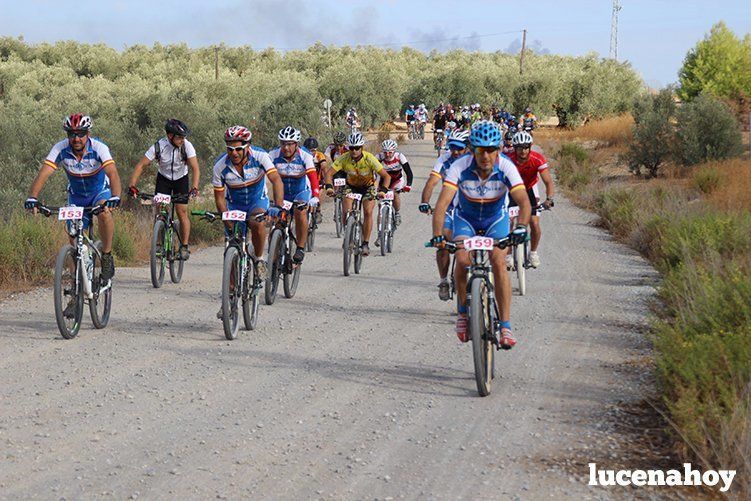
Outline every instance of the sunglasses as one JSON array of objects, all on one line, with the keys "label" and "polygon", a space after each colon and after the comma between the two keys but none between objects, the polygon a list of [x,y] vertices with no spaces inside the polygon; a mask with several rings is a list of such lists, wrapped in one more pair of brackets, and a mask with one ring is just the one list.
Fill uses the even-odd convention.
[{"label": "sunglasses", "polygon": [[362,150],[362,146],[354,146],[349,148],[352,151],[357,151]]},{"label": "sunglasses", "polygon": [[71,139],[74,138],[82,138],[87,136],[88,132],[89,131],[72,131],[67,133],[67,137]]},{"label": "sunglasses", "polygon": [[449,149],[452,151],[461,151],[465,149],[466,148],[465,146],[461,146],[449,145]]},{"label": "sunglasses", "polygon": [[526,149],[530,149],[532,145],[526,144],[523,145],[515,145],[514,147],[515,149],[519,149],[523,150]]},{"label": "sunglasses", "polygon": [[228,146],[226,147],[228,152],[239,152],[243,151],[246,147],[247,146],[238,146],[234,147]]}]

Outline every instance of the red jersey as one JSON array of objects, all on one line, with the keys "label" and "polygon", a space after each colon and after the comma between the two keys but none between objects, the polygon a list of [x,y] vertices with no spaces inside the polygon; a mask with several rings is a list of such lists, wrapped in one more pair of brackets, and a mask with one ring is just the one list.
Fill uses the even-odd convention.
[{"label": "red jersey", "polygon": [[517,159],[516,151],[512,151],[508,156],[515,165],[521,176],[527,190],[528,190],[535,186],[539,179],[539,173],[548,168],[547,161],[543,155],[535,151],[530,151],[527,161],[522,164],[521,165]]}]

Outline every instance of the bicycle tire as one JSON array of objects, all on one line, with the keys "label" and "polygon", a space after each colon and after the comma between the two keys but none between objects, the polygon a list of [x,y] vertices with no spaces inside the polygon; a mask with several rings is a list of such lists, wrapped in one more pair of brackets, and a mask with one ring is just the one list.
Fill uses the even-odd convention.
[{"label": "bicycle tire", "polygon": [[[79,333],[83,312],[83,294],[80,276],[81,271],[74,246],[66,245],[60,249],[56,259],[53,295],[56,321],[61,335],[66,339],[73,339]],[[66,318],[64,312],[70,302],[63,303],[66,296],[74,295],[72,300],[75,308],[72,318]],[[66,295],[63,273],[67,271],[70,293]],[[71,263],[74,271],[71,276],[70,269]]]},{"label": "bicycle tire", "polygon": [[154,224],[150,252],[150,271],[152,284],[154,288],[160,288],[163,284],[165,269],[164,242],[165,223],[162,219],[157,219]]},{"label": "bicycle tire", "polygon": [[272,305],[275,301],[278,289],[279,278],[282,271],[281,267],[283,240],[282,230],[276,227],[272,232],[269,245],[268,259],[269,273],[265,285],[265,304]]},{"label": "bicycle tire", "polygon": [[352,262],[352,255],[354,251],[355,227],[356,222],[354,218],[348,218],[345,225],[343,243],[342,247],[343,251],[343,270],[344,276],[350,276],[350,269]]},{"label": "bicycle tire", "polygon": [[[92,278],[92,288],[94,296],[89,302],[90,317],[95,328],[100,329],[104,328],[108,323],[110,317],[112,301],[112,285],[107,289],[101,297],[99,290],[101,287],[100,279],[101,271],[101,261],[96,253],[92,252],[93,269]],[[102,249],[102,245],[101,241],[97,241],[94,245],[101,254]]]},{"label": "bicycle tire", "polygon": [[180,253],[179,249],[180,243],[178,236],[180,229],[179,221],[174,221],[174,226],[172,231],[168,232],[170,235],[170,252],[169,269],[171,281],[174,283],[179,283],[182,277],[185,261],[181,259],[177,259],[180,257]]},{"label": "bicycle tire", "polygon": [[378,229],[378,233],[379,245],[381,256],[385,256],[387,253],[387,232],[388,234],[387,225],[387,219],[389,216],[388,206],[385,203],[381,208],[379,215],[378,222],[379,224]]},{"label": "bicycle tire", "polygon": [[305,249],[307,253],[314,250],[315,238],[316,226],[315,222],[316,212],[308,213],[308,229]]},{"label": "bicycle tire", "polygon": [[518,279],[520,295],[523,296],[526,294],[526,273],[524,252],[524,246],[516,245],[514,248],[514,263],[516,268],[517,278]]},{"label": "bicycle tire", "polygon": [[357,223],[355,226],[355,234],[354,257],[354,270],[355,274],[359,274],[361,270],[362,262],[363,258],[362,251],[362,234],[363,230],[362,223]]},{"label": "bicycle tire", "polygon": [[493,364],[494,348],[488,331],[492,326],[489,311],[490,307],[486,283],[483,279],[477,278],[471,281],[471,297],[469,311],[469,325],[471,337],[476,382],[479,395],[484,397],[490,394],[493,375]]},{"label": "bicycle tire", "polygon": [[[291,299],[295,295],[299,282],[301,272],[302,262],[296,266],[293,267],[290,273],[284,273],[283,280],[283,286],[284,294],[287,299]],[[291,262],[291,256],[287,256],[287,259]]]},{"label": "bicycle tire", "polygon": [[339,238],[341,237],[343,232],[342,213],[342,201],[339,197],[335,199],[334,214],[335,229],[336,231],[336,237]]},{"label": "bicycle tire", "polygon": [[391,210],[391,222],[388,224],[386,237],[386,241],[387,253],[391,253],[393,249],[393,241],[396,228],[394,212],[393,207]]},{"label": "bicycle tire", "polygon": [[226,249],[224,254],[222,284],[222,321],[225,336],[227,340],[232,340],[236,339],[239,328],[239,310],[238,305],[241,294],[237,290],[240,283],[240,254],[236,247],[231,245]]},{"label": "bicycle tire", "polygon": [[243,315],[244,325],[246,330],[255,330],[258,321],[259,301],[259,289],[257,289],[255,283],[256,277],[255,264],[252,260],[248,270],[248,276],[244,283],[243,304]]}]

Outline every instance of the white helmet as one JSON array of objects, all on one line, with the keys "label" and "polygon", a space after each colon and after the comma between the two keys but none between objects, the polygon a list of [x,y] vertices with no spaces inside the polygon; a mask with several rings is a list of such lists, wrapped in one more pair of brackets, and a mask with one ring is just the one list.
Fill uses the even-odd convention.
[{"label": "white helmet", "polygon": [[383,151],[396,151],[398,146],[396,141],[395,141],[391,139],[386,139],[388,140],[383,141],[381,146]]},{"label": "white helmet", "polygon": [[448,127],[452,129],[456,128],[456,122],[452,121],[449,121],[447,124]]},{"label": "white helmet", "polygon": [[470,131],[462,129],[454,129],[450,134],[447,141],[458,141],[467,144],[470,136]]},{"label": "white helmet", "polygon": [[365,145],[365,139],[363,135],[358,132],[348,135],[348,147],[361,147]]},{"label": "white helmet", "polygon": [[287,126],[279,131],[278,136],[278,140],[283,141],[300,142],[301,136],[300,131],[291,126]]},{"label": "white helmet", "polygon": [[512,143],[513,146],[522,145],[530,145],[533,143],[533,139],[532,135],[525,131],[520,131],[513,136]]}]

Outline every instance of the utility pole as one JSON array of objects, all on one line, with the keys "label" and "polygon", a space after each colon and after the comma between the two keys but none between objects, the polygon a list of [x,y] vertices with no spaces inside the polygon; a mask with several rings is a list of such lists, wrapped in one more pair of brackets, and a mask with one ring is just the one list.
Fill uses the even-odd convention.
[{"label": "utility pole", "polygon": [[526,45],[526,37],[527,31],[525,28],[523,31],[522,45],[520,55],[520,75],[524,74],[523,73],[523,69],[524,57]]},{"label": "utility pole", "polygon": [[622,8],[619,0],[613,0],[613,6],[611,24],[610,52],[610,57],[617,61],[618,57],[618,13]]},{"label": "utility pole", "polygon": [[215,47],[214,52],[215,50],[215,80],[218,80],[219,72],[219,47]]}]

